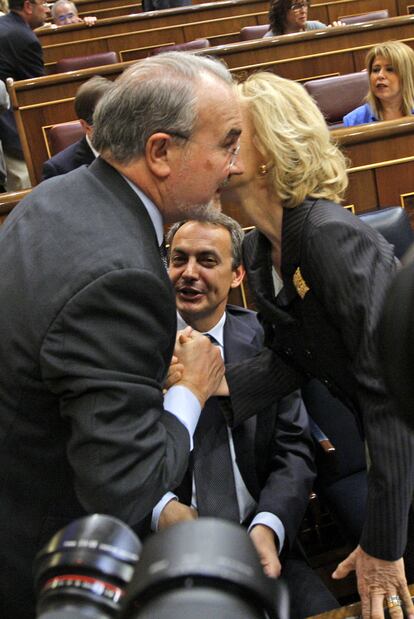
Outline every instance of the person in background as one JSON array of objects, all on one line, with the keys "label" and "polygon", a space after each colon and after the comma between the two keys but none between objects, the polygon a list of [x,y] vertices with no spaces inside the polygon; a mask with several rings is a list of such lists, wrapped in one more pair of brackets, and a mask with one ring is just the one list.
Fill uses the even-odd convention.
[{"label": "person in background", "polygon": [[75,4],[68,0],[58,0],[52,5],[51,14],[53,25],[60,26],[78,23],[83,23],[88,26],[92,26],[96,23],[97,19],[95,16],[86,16],[83,18],[79,17],[77,8]]},{"label": "person in background", "polygon": [[[12,77],[15,81],[42,76],[45,72],[41,45],[33,30],[44,24],[49,11],[47,3],[43,0],[9,0],[9,14],[0,17],[0,79],[5,83],[7,78]],[[7,170],[7,180],[6,185],[7,191],[18,191],[31,186],[28,170],[25,162],[12,109],[7,111],[0,118],[0,138],[4,151]]]},{"label": "person in background", "polygon": [[193,0],[143,0],[142,5],[142,11],[150,11],[181,7],[187,6],[191,6]]},{"label": "person in background", "polygon": [[399,420],[381,375],[376,339],[380,314],[388,288],[398,268],[393,249],[376,231],[340,205],[347,186],[346,161],[333,142],[322,114],[301,85],[269,73],[256,73],[239,85],[243,114],[243,131],[241,139],[241,154],[245,170],[243,174],[231,177],[220,193],[224,208],[240,209],[256,229],[245,238],[243,258],[255,302],[263,320],[266,348],[257,356],[242,363],[226,365],[227,392],[223,383],[222,395],[230,393],[233,416],[232,425],[236,426],[248,416],[252,405],[260,415],[260,408],[312,377],[321,380],[329,390],[354,412],[367,441],[371,463],[369,472],[367,509],[360,544],[336,569],[333,578],[341,578],[356,569],[363,618],[382,618],[384,600],[392,612],[393,619],[402,618],[402,604],[408,616],[414,617],[414,609],[407,586],[402,556],[407,542],[408,517],[414,484],[414,438]]},{"label": "person in background", "polygon": [[[263,37],[270,37],[279,35],[290,34],[327,28],[327,25],[317,20],[308,20],[308,8],[311,3],[307,0],[273,0],[271,3],[269,13],[270,29]],[[334,21],[331,26],[339,26],[343,24],[339,21]]]},{"label": "person in background", "polygon": [[344,126],[347,127],[374,122],[381,120],[393,120],[414,114],[414,51],[405,43],[398,41],[389,41],[374,46],[367,54],[365,63],[369,76],[369,89],[365,103],[347,114],[343,119]]},{"label": "person in background", "polygon": [[93,113],[98,102],[105,93],[109,90],[112,85],[111,81],[100,76],[94,76],[79,88],[75,97],[74,105],[76,114],[81,124],[85,134],[80,140],[69,146],[52,157],[43,164],[43,180],[66,173],[82,165],[88,165],[93,162],[98,155],[91,142],[93,134]]}]

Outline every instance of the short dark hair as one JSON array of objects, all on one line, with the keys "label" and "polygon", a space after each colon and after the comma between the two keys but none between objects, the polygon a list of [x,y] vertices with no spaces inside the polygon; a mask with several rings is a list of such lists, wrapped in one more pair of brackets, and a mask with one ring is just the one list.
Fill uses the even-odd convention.
[{"label": "short dark hair", "polygon": [[80,86],[76,95],[74,104],[77,117],[92,125],[93,121],[93,113],[98,102],[101,98],[113,85],[111,81],[101,76],[95,76]]},{"label": "short dark hair", "polygon": [[9,3],[9,10],[12,11],[20,11],[24,8],[23,7],[25,0],[9,0],[8,5]]},{"label": "short dark hair", "polygon": [[243,229],[237,221],[228,216],[216,209],[210,209],[205,211],[200,219],[193,219],[183,220],[172,225],[167,234],[166,239],[167,244],[171,245],[177,231],[185,224],[194,221],[203,224],[211,225],[225,228],[229,233],[231,238],[232,260],[232,268],[233,270],[239,267],[242,262],[242,246],[244,235]]}]

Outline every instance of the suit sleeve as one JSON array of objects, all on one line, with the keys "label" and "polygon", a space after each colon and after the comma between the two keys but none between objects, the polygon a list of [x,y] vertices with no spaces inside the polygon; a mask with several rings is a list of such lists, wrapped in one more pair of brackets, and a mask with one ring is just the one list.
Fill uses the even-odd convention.
[{"label": "suit sleeve", "polygon": [[33,38],[27,39],[26,44],[21,46],[19,50],[19,63],[22,76],[20,79],[31,79],[29,78],[44,76],[45,72],[42,49],[37,37]]},{"label": "suit sleeve", "polygon": [[42,175],[42,180],[45,180],[49,178],[59,175],[58,171],[50,160],[43,162]]},{"label": "suit sleeve", "polygon": [[309,265],[304,277],[328,313],[330,319],[341,331],[344,344],[352,361],[357,383],[357,399],[362,417],[371,459],[367,513],[361,541],[362,548],[370,554],[386,560],[395,560],[402,556],[405,547],[408,513],[413,492],[414,470],[414,436],[395,415],[391,401],[386,391],[378,358],[378,323],[388,286],[395,274],[396,264],[389,246],[369,229],[355,225],[351,222],[338,225],[334,222],[317,228],[308,239],[304,264]]},{"label": "suit sleeve", "polygon": [[261,491],[256,512],[272,512],[279,517],[285,528],[287,539],[287,545],[291,547],[298,531],[309,501],[309,497],[315,477],[315,468],[313,454],[313,445],[309,429],[307,412],[299,391],[297,391],[280,400],[277,406],[274,434],[272,441],[272,450],[268,476],[265,484]]},{"label": "suit sleeve", "polygon": [[60,414],[68,423],[68,458],[73,470],[78,498],[87,511],[109,513],[120,518],[132,526],[146,516],[165,492],[179,484],[187,468],[190,442],[187,430],[175,417],[163,409],[162,385],[169,360],[172,325],[166,324],[165,309],[171,302],[168,289],[151,272],[134,269],[119,269],[103,275],[72,295],[50,326],[41,349],[41,365],[43,377],[50,390],[60,398]]}]

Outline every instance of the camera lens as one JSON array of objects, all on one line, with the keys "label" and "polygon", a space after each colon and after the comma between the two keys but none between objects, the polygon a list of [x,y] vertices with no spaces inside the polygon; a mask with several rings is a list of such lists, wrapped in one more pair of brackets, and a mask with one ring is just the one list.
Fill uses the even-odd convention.
[{"label": "camera lens", "polygon": [[202,518],[195,521],[178,524],[147,539],[126,596],[122,619],[203,619],[257,619],[267,617],[283,619],[288,616],[288,598],[286,589],[280,582],[265,576],[250,538],[243,528],[227,521],[209,518]]},{"label": "camera lens", "polygon": [[73,522],[56,534],[37,556],[35,562],[35,585],[38,596],[37,610],[39,619],[63,619],[89,617],[89,618],[110,619],[118,615],[125,589],[132,577],[135,565],[138,561],[141,545],[136,535],[123,522],[110,516],[94,514]]}]

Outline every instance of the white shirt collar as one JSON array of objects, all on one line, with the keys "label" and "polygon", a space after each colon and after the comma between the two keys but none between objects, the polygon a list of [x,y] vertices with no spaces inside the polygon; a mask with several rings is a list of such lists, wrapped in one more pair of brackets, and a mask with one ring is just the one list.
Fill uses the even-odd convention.
[{"label": "white shirt collar", "polygon": [[160,246],[162,245],[164,237],[163,221],[162,216],[160,212],[156,206],[152,201],[141,189],[125,176],[122,173],[122,175],[125,180],[138,196],[144,205],[152,222],[154,228],[156,233],[158,244]]},{"label": "white shirt collar", "polygon": [[88,135],[86,133],[85,135],[86,141],[89,147],[93,153],[96,159],[99,155],[99,152],[94,148],[90,139]]},{"label": "white shirt collar", "polygon": [[[208,331],[203,333],[204,335],[208,334],[215,338],[215,339],[224,350],[224,326],[226,319],[226,312],[224,312],[222,316],[216,325]],[[177,310],[177,326],[178,330],[182,330],[188,326],[181,316]]]}]

